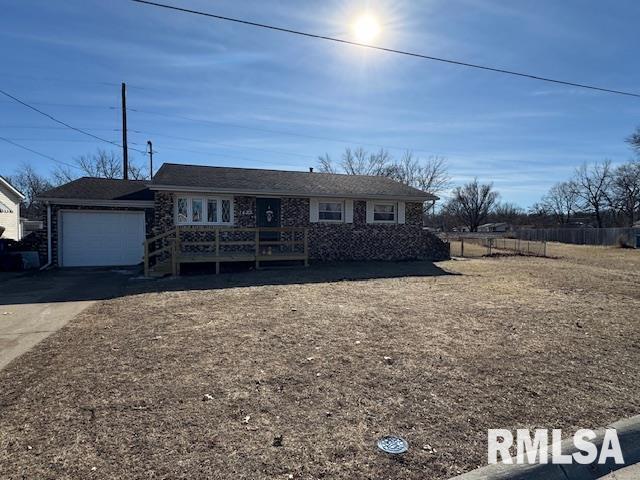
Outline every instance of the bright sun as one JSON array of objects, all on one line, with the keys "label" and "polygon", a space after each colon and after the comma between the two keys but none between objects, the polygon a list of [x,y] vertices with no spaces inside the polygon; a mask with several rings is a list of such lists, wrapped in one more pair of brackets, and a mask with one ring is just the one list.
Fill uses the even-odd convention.
[{"label": "bright sun", "polygon": [[376,38],[380,31],[380,27],[376,18],[370,14],[364,14],[357,18],[353,25],[353,29],[356,40],[361,43],[366,43],[370,42]]}]

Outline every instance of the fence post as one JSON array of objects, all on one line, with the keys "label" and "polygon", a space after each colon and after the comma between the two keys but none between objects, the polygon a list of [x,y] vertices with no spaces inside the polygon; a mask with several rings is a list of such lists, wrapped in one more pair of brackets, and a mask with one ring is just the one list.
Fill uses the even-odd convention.
[{"label": "fence post", "polygon": [[493,239],[489,237],[487,245],[488,247],[488,255],[491,256],[492,252],[492,247]]},{"label": "fence post", "polygon": [[461,257],[464,258],[464,237],[461,237]]},{"label": "fence post", "polygon": [[545,242],[547,241],[543,242],[543,256],[546,257],[547,257],[547,242]]}]

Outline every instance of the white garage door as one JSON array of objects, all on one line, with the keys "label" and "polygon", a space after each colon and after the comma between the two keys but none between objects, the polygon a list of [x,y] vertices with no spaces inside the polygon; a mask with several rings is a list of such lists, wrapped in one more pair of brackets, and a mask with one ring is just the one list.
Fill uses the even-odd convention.
[{"label": "white garage door", "polygon": [[143,212],[129,212],[119,211],[107,212],[85,211],[66,211],[61,214],[60,220],[62,224],[60,243],[61,264],[66,267],[77,266],[100,266],[133,265],[142,262],[144,253],[143,242],[145,238],[145,220]]}]

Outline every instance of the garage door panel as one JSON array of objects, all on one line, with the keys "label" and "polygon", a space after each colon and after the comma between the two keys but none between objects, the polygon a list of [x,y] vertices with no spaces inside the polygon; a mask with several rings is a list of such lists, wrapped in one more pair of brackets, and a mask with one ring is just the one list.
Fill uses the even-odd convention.
[{"label": "garage door panel", "polygon": [[61,216],[62,229],[61,242],[62,266],[101,266],[132,265],[140,263],[143,258],[143,244],[145,237],[145,221],[143,212],[132,212],[114,211],[106,212],[84,211],[64,211]]}]

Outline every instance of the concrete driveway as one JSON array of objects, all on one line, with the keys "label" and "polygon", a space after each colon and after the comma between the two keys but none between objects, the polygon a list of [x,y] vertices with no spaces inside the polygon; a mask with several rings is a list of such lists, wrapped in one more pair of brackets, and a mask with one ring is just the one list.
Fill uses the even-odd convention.
[{"label": "concrete driveway", "polygon": [[114,297],[122,294],[130,277],[137,272],[133,270],[64,269],[18,275],[0,274],[0,369],[4,368],[7,364],[62,327],[79,313],[97,301]]},{"label": "concrete driveway", "polygon": [[636,480],[640,479],[640,465],[632,465],[623,469],[613,472],[605,477],[601,477],[601,480]]}]

